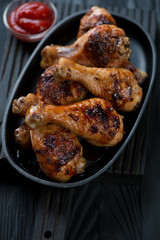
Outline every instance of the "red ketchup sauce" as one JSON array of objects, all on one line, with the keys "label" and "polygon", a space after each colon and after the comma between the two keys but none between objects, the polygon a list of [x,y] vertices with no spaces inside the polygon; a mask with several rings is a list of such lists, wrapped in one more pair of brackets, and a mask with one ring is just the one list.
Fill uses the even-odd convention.
[{"label": "red ketchup sauce", "polygon": [[8,22],[11,28],[15,31],[19,33],[28,35],[29,34],[37,34],[42,32],[48,29],[51,25],[54,19],[54,15],[52,11],[46,4],[39,2],[28,2],[21,5],[11,12],[8,19]]}]

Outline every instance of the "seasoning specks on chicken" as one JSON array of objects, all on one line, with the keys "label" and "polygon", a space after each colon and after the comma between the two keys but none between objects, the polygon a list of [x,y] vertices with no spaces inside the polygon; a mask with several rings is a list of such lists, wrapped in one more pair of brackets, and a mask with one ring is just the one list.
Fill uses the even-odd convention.
[{"label": "seasoning specks on chicken", "polygon": [[131,111],[135,109],[140,104],[142,97],[142,90],[135,79],[133,74],[129,70],[121,68],[97,68],[82,66],[68,59],[64,58],[60,58],[56,66],[55,71],[55,79],[60,82],[68,79],[72,81],[76,81],[80,83],[86,87],[94,96],[103,98],[111,102],[114,108],[118,110],[125,111]]},{"label": "seasoning specks on chicken", "polygon": [[[86,165],[86,160],[82,157],[83,149],[81,145],[78,140],[76,135],[68,130],[58,125],[52,124],[46,124],[32,131],[25,123],[14,131],[15,140],[20,144],[22,148],[27,148],[32,147],[35,152],[38,161],[42,171],[49,177],[55,180],[60,181],[68,181],[72,177],[77,174],[81,174],[83,172]],[[12,109],[15,114],[23,116],[26,112],[29,107],[35,104],[35,99],[38,101],[34,94],[29,94],[25,97],[22,97],[14,100]]]},{"label": "seasoning specks on chicken", "polygon": [[44,71],[38,81],[35,94],[37,98],[47,104],[61,105],[65,105],[77,102],[84,99],[86,95],[87,91],[83,86],[78,83],[68,81],[61,83],[56,82],[54,76],[54,70],[55,66],[51,66]]},{"label": "seasoning specks on chicken", "polygon": [[91,98],[93,99],[88,99],[74,104],[63,106],[44,105],[41,101],[38,105],[30,107],[27,111],[25,118],[25,122],[31,129],[35,129],[40,126],[44,124],[52,122],[53,123],[58,124],[66,128],[85,139],[94,145],[99,146],[114,146],[123,139],[123,122],[122,118],[113,108],[110,102],[108,102],[105,100],[97,98]]},{"label": "seasoning specks on chicken", "polygon": [[82,155],[82,147],[77,138],[75,134],[64,128],[58,125],[54,124],[46,124],[34,130],[30,131],[32,146],[35,153],[40,166],[43,172],[49,177],[55,180],[63,182],[64,181],[68,181],[72,177],[83,172],[86,165],[86,161]]},{"label": "seasoning specks on chicken", "polygon": [[41,67],[44,68],[48,67],[57,63],[59,57],[65,57],[71,59],[76,62],[82,65],[89,66],[105,67],[109,66],[111,59],[127,59],[130,57],[131,51],[129,47],[130,42],[128,37],[126,37],[124,30],[113,25],[100,25],[90,30],[80,37],[71,45],[67,46],[49,45],[43,48],[41,53],[42,57],[41,63]]}]

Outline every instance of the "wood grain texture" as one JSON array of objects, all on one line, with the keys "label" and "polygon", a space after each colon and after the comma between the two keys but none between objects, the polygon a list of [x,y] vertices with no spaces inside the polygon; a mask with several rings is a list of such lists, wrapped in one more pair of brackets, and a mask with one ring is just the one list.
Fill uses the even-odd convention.
[{"label": "wood grain texture", "polygon": [[[141,198],[139,186],[117,185],[107,184],[103,182],[102,184],[90,183],[75,190],[72,200],[72,208],[70,220],[68,227],[67,235],[66,240],[75,240],[98,239],[103,240],[110,239],[133,240],[142,239],[142,222],[141,215],[142,217],[141,206]],[[78,225],[77,222],[77,218],[78,220]]]},{"label": "wood grain texture", "polygon": [[[5,240],[39,240],[43,239],[56,240],[107,240],[120,240],[151,240],[149,239],[160,240],[160,234],[159,226],[160,216],[160,210],[159,206],[160,198],[159,184],[160,180],[160,165],[159,161],[160,149],[160,135],[157,135],[160,117],[160,101],[158,89],[160,89],[160,84],[159,79],[160,73],[160,69],[158,68],[157,76],[150,102],[151,108],[148,107],[133,139],[127,149],[111,168],[108,172],[113,183],[113,179],[117,184],[110,184],[105,176],[97,182],[93,182],[81,187],[74,189],[53,189],[33,183],[17,173],[3,158],[0,162],[0,239]],[[92,5],[99,5],[137,19],[140,23],[145,24],[146,30],[150,30],[150,35],[155,36],[156,30],[156,25],[152,24],[159,15],[159,1],[113,0],[94,0],[90,1],[82,0],[69,0],[65,1],[55,0],[54,2],[58,9],[58,20],[60,20],[69,14],[80,10],[88,8]],[[4,26],[0,23],[1,28],[3,32],[0,39],[2,51],[0,61],[0,91],[0,100],[4,103],[0,105],[0,125],[2,122],[4,109],[13,86],[21,70],[28,59],[36,44],[25,44],[11,37],[9,33],[5,31]],[[140,158],[140,165],[137,165],[137,161],[130,162],[131,157],[129,149],[135,149],[136,139],[139,138],[140,144],[140,148],[135,151],[142,151]],[[143,180],[140,186],[119,184],[126,182],[135,183],[135,179],[130,179],[130,174],[138,176],[144,175]],[[4,9],[9,1],[2,0],[0,3],[0,14],[2,15]],[[122,176],[119,178],[113,178],[113,173]],[[159,45],[160,37],[158,34],[157,47]],[[156,103],[157,112],[152,106]],[[153,128],[148,128],[148,124],[153,126]],[[148,140],[144,139],[148,133]],[[160,26],[160,22],[158,17],[158,26]],[[128,162],[124,162],[127,157]],[[134,159],[138,156],[135,154]],[[149,120],[145,121],[149,116]]]}]

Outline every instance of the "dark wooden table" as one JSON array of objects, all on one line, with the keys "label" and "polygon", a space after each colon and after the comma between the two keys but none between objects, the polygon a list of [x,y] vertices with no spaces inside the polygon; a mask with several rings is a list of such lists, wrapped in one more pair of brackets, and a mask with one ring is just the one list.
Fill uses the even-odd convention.
[{"label": "dark wooden table", "polygon": [[[135,155],[133,160],[129,150],[133,142],[127,147],[128,149],[104,175],[95,181],[76,188],[66,189],[60,189],[52,188],[37,184],[23,177],[12,168],[7,161],[1,149],[0,156],[0,240],[40,240],[44,239],[61,240],[116,240],[142,240],[160,239],[160,154],[160,100],[159,96],[160,86],[160,68],[157,67],[157,73],[149,103],[133,139],[136,140],[138,135],[144,137],[145,141],[145,147],[134,145]],[[58,9],[59,21],[70,14],[83,9],[86,9],[93,5],[101,6],[113,11],[126,15],[136,20],[144,26],[151,36],[156,45],[157,53],[157,66],[160,64],[159,58],[160,54],[160,49],[159,45],[160,39],[160,4],[158,0],[126,0],[122,1],[114,0],[87,0],[53,0]],[[4,27],[2,20],[3,11],[10,1],[0,0],[0,13],[1,17],[0,28],[1,32],[0,43],[1,48],[0,69],[0,124],[2,124],[4,110],[9,96],[16,80],[23,67],[37,44],[28,44],[20,42],[11,36]],[[133,162],[129,170],[128,168],[131,158]],[[136,166],[139,162],[141,166]]]}]

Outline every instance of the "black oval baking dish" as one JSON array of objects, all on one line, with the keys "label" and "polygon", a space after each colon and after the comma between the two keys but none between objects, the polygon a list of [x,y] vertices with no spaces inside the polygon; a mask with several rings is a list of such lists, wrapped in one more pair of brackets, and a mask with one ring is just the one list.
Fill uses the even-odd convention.
[{"label": "black oval baking dish", "polygon": [[84,149],[84,155],[88,161],[84,174],[73,177],[69,182],[63,183],[56,182],[50,179],[43,174],[39,167],[34,154],[32,150],[24,150],[14,141],[14,132],[15,128],[19,127],[22,121],[23,120],[12,114],[12,101],[16,98],[27,95],[30,92],[34,92],[35,87],[41,73],[40,62],[41,58],[40,53],[44,46],[50,44],[66,45],[70,44],[75,40],[81,18],[87,11],[80,11],[66,18],[55,26],[37,46],[18,78],[7,104],[2,126],[2,145],[4,154],[9,163],[20,173],[26,177],[34,181],[45,185],[62,188],[75,187],[86,183],[94,179],[99,176],[111,166],[120,155],[128,143],[136,129],[146,107],[151,91],[155,76],[156,68],[156,56],[154,44],[146,31],[138,24],[132,20],[115,13],[111,13],[117,22],[117,25],[125,30],[127,36],[130,38],[132,53],[130,61],[134,65],[140,69],[148,73],[149,77],[143,85],[143,90],[144,94],[141,106],[135,111],[131,113],[126,113],[124,118],[125,134],[123,141],[113,148],[99,148],[91,145],[82,140],[81,142]]}]

